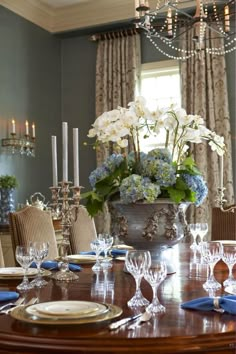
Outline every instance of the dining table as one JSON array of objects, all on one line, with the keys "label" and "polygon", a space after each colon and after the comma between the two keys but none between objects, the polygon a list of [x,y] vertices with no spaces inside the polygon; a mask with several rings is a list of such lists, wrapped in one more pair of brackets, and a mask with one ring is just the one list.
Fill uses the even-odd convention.
[{"label": "dining table", "polygon": [[[158,288],[158,297],[160,302],[167,310],[163,313],[153,315],[150,320],[132,330],[127,323],[115,330],[109,330],[109,324],[118,320],[142,312],[144,308],[129,308],[126,303],[135,293],[135,280],[125,269],[123,256],[112,260],[112,268],[97,272],[92,271],[92,263],[81,264],[82,269],[78,274],[80,279],[69,282],[57,281],[52,276],[47,276],[48,284],[41,288],[35,288],[24,294],[26,300],[37,296],[38,303],[75,300],[103,304],[109,304],[118,310],[115,316],[101,321],[76,322],[66,323],[59,321],[50,322],[33,320],[30,322],[14,317],[10,314],[0,314],[0,353],[28,353],[32,354],[41,353],[150,353],[172,354],[177,353],[186,353],[236,354],[236,316],[226,312],[191,310],[182,309],[180,304],[193,299],[209,296],[202,286],[207,276],[207,265],[202,262],[200,256],[193,253],[188,243],[180,243],[171,249],[175,272],[168,275]],[[228,269],[225,263],[221,260],[216,265],[214,271],[215,278],[222,284],[228,276]],[[0,278],[0,290],[16,291],[16,287],[22,279],[5,278]],[[142,293],[148,300],[152,301],[152,287],[142,278],[141,285]],[[223,287],[215,294],[219,296],[229,295]],[[234,266],[233,273],[236,278],[236,270]]]}]

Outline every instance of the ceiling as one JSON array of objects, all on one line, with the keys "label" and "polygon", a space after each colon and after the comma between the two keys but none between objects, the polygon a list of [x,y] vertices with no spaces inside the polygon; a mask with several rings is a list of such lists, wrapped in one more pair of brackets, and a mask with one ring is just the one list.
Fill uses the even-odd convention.
[{"label": "ceiling", "polygon": [[[135,0],[0,0],[0,5],[5,7],[41,27],[52,33],[57,33],[81,29],[122,21],[133,18],[135,15]],[[149,1],[156,3],[156,0]]]}]

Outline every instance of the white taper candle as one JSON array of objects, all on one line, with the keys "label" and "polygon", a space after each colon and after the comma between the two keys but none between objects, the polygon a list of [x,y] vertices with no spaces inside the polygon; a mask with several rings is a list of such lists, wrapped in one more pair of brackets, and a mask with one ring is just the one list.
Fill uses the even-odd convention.
[{"label": "white taper candle", "polygon": [[52,167],[53,185],[54,187],[58,185],[58,179],[57,162],[57,140],[56,136],[52,136],[51,138],[52,148]]},{"label": "white taper candle", "polygon": [[79,187],[79,132],[78,128],[73,128],[73,154],[74,172],[74,185],[75,187]]},{"label": "white taper candle", "polygon": [[223,155],[219,157],[220,161],[220,187],[222,191],[223,189],[223,184],[224,168]]},{"label": "white taper candle", "polygon": [[62,160],[63,174],[62,178],[63,182],[69,181],[68,180],[68,126],[67,122],[62,122]]}]

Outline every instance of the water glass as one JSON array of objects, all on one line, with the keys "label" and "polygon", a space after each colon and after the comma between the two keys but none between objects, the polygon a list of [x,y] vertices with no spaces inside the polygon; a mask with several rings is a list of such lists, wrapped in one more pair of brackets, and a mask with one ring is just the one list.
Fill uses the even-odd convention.
[{"label": "water glass", "polygon": [[96,272],[101,270],[103,269],[101,265],[100,260],[99,258],[101,253],[104,249],[105,248],[105,244],[103,239],[96,238],[96,239],[91,242],[90,245],[91,249],[96,252],[96,262],[92,268],[92,270]]},{"label": "water glass", "polygon": [[193,251],[196,251],[198,247],[196,240],[199,233],[199,228],[200,230],[199,223],[191,223],[190,225],[189,223],[189,228],[190,232],[193,237],[193,242],[190,247]]},{"label": "water glass", "polygon": [[32,241],[29,245],[34,249],[35,254],[35,258],[34,260],[36,264],[38,272],[36,279],[34,279],[31,283],[33,286],[38,287],[42,287],[46,285],[47,285],[48,282],[42,278],[41,267],[42,263],[47,256],[48,256],[49,248],[49,242]]},{"label": "water glass", "polygon": [[222,258],[223,260],[226,264],[228,266],[229,272],[228,278],[223,282],[224,287],[231,286],[236,286],[236,279],[234,278],[232,270],[233,270],[234,264],[236,264],[236,245],[232,244],[226,244],[228,245],[223,245],[223,254]]},{"label": "water glass", "polygon": [[146,269],[150,267],[151,263],[151,256],[149,251],[137,250],[131,250],[126,253],[125,261],[125,265],[128,272],[134,277],[136,285],[136,289],[135,294],[128,302],[128,306],[131,307],[148,306],[149,302],[143,295],[141,291],[140,286],[141,280],[144,275]]},{"label": "water glass", "polygon": [[153,298],[151,303],[146,309],[146,311],[154,313],[161,313],[165,312],[165,308],[162,304],[161,305],[157,296],[157,291],[160,284],[166,277],[167,273],[167,270],[165,262],[161,261],[156,261],[154,265],[153,265],[149,268],[145,269],[144,276],[145,280],[151,285],[153,293]]},{"label": "water glass", "polygon": [[197,224],[198,226],[198,234],[200,238],[200,248],[203,242],[204,242],[204,238],[208,232],[208,223],[199,223]]},{"label": "water glass", "polygon": [[201,246],[201,251],[203,260],[209,267],[209,273],[206,281],[203,285],[203,288],[207,291],[217,290],[221,288],[221,284],[215,279],[214,274],[214,269],[215,265],[222,257],[223,251],[222,244],[219,242],[215,242],[209,241],[211,242],[203,242]]},{"label": "water glass", "polygon": [[102,267],[105,268],[110,268],[112,267],[112,263],[108,257],[108,252],[111,248],[113,244],[114,238],[109,234],[103,233],[105,234],[99,234],[97,238],[104,241],[104,250],[103,248],[104,253],[104,257],[101,263]]},{"label": "water glass", "polygon": [[24,270],[24,277],[22,282],[17,286],[17,290],[24,291],[25,291],[29,290],[33,288],[33,285],[31,284],[30,283],[27,276],[27,272],[30,266],[34,260],[35,255],[35,251],[33,247],[27,246],[17,246],[16,249],[15,254],[17,262],[19,263]]}]

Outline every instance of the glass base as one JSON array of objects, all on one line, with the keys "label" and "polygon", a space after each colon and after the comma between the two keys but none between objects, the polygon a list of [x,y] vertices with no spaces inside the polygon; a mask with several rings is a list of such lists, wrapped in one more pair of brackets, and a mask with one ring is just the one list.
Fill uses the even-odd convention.
[{"label": "glass base", "polygon": [[32,280],[30,284],[34,286],[35,287],[36,287],[40,288],[45,286],[49,283],[47,281],[41,278],[37,278],[33,280],[33,282]]},{"label": "glass base", "polygon": [[139,307],[146,306],[150,304],[149,300],[148,300],[142,295],[136,296],[138,295],[134,295],[127,303],[128,307]]},{"label": "glass base", "polygon": [[216,282],[215,278],[211,278],[209,279],[203,284],[203,288],[207,291],[212,290],[216,290],[221,289],[222,285],[217,281]]},{"label": "glass base", "polygon": [[54,276],[53,274],[52,278],[58,281],[63,281],[68,282],[76,280],[80,279],[79,278],[79,276],[75,274],[71,271],[67,270],[69,271],[58,271]]},{"label": "glass base", "polygon": [[165,313],[166,309],[164,306],[159,303],[160,304],[155,304],[151,303],[146,309],[146,311],[153,313]]},{"label": "glass base", "polygon": [[19,284],[16,288],[18,291],[27,291],[32,289],[35,287],[28,281],[23,281],[23,282]]}]

